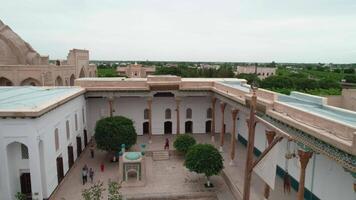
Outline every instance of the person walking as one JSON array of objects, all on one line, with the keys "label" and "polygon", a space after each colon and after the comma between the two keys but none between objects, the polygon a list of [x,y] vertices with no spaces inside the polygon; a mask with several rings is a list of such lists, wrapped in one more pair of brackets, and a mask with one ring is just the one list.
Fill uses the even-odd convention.
[{"label": "person walking", "polygon": [[94,147],[93,143],[90,147],[90,152],[91,158],[94,158]]},{"label": "person walking", "polygon": [[93,183],[94,173],[94,171],[91,167],[89,170],[89,175],[91,182],[92,183]]},{"label": "person walking", "polygon": [[87,181],[88,172],[88,168],[87,165],[85,165],[82,170],[82,174],[83,184],[84,186]]},{"label": "person walking", "polygon": [[170,139],[166,138],[165,143],[164,150],[169,150],[169,140]]}]

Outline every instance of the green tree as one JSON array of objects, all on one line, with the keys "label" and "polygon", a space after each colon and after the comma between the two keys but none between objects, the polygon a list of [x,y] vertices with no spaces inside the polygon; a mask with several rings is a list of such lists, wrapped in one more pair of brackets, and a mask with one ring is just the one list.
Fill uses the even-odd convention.
[{"label": "green tree", "polygon": [[344,69],[344,73],[349,74],[354,74],[355,73],[355,69],[353,68],[346,68],[348,69]]},{"label": "green tree", "polygon": [[341,88],[340,83],[336,81],[333,79],[328,78],[324,78],[320,80],[319,79],[319,84],[318,84],[320,88],[324,89],[335,88]]},{"label": "green tree", "polygon": [[240,79],[244,79],[246,80],[248,84],[252,84],[254,82],[258,84],[256,85],[260,85],[261,80],[260,80],[256,74],[250,74],[243,73],[239,74],[235,77]]},{"label": "green tree", "polygon": [[113,117],[109,117],[99,120],[96,124],[94,137],[96,141],[98,148],[103,150],[110,151],[119,151],[121,148],[121,144],[125,144],[126,148],[129,148],[136,143],[137,137],[136,131],[133,124],[132,120],[122,116],[115,116]]},{"label": "green tree", "polygon": [[354,75],[345,75],[345,77],[344,78],[347,83],[356,83],[356,76]]},{"label": "green tree", "polygon": [[121,194],[120,194],[119,190],[121,187],[121,185],[117,182],[109,180],[108,185],[108,200],[121,200],[123,199]]},{"label": "green tree", "polygon": [[188,134],[181,134],[183,135],[178,135],[175,140],[173,145],[177,151],[182,152],[180,153],[186,154],[189,148],[196,144],[196,141],[194,137]]},{"label": "green tree", "polygon": [[84,199],[85,200],[101,200],[103,198],[102,195],[102,193],[106,190],[103,187],[103,183],[101,182],[97,182],[89,188],[83,190],[82,192],[82,196]]},{"label": "green tree", "polygon": [[211,176],[219,174],[220,172],[223,168],[223,159],[221,155],[217,149],[212,145],[208,144],[197,144],[188,149],[185,160],[184,164],[188,169],[197,173],[204,173],[207,178],[207,186],[210,187],[210,178]]},{"label": "green tree", "polygon": [[15,195],[15,199],[18,200],[26,200],[27,199],[25,194],[21,193],[22,192],[17,192]]},{"label": "green tree", "polygon": [[293,80],[291,78],[283,76],[270,76],[261,81],[261,87],[264,88],[270,89],[273,88],[292,88],[294,87]]}]

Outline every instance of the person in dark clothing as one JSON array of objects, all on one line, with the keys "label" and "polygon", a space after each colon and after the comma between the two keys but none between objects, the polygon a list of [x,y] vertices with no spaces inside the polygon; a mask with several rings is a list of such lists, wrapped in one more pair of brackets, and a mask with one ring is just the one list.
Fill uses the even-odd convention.
[{"label": "person in dark clothing", "polygon": [[91,167],[89,170],[89,175],[91,182],[92,183],[93,183],[94,173],[94,171]]},{"label": "person in dark clothing", "polygon": [[94,158],[94,145],[91,145],[90,148],[90,152],[91,158]]},{"label": "person in dark clothing", "polygon": [[169,150],[169,140],[170,139],[166,138],[165,143],[164,150]]}]

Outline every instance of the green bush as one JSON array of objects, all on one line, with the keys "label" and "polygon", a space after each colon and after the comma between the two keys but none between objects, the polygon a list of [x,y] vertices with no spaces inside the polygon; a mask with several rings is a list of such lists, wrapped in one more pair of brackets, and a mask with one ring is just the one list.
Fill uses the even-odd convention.
[{"label": "green bush", "polygon": [[213,145],[209,144],[197,144],[188,149],[185,160],[184,164],[188,169],[197,173],[202,173],[206,176],[208,181],[207,185],[210,186],[209,176],[217,175],[223,168],[223,159],[220,153],[219,152]]},{"label": "green bush", "polygon": [[177,136],[175,140],[173,146],[174,144],[175,149],[177,149],[177,151],[182,152],[184,154],[186,154],[189,148],[196,144],[196,140],[190,135],[186,134],[181,135]]},{"label": "green bush", "polygon": [[133,124],[132,120],[122,116],[117,116],[111,117],[104,118],[100,120],[96,123],[95,132],[94,138],[95,138],[98,148],[103,150],[110,151],[118,151],[121,149],[121,145],[124,144],[126,145],[126,148],[129,148],[136,143],[137,137],[136,131]]}]

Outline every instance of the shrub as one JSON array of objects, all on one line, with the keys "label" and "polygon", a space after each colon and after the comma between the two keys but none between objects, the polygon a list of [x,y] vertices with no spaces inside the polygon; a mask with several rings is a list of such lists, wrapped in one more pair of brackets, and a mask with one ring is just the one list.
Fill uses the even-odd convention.
[{"label": "shrub", "polygon": [[137,137],[136,131],[133,125],[133,121],[125,117],[121,116],[116,116],[114,117],[110,117],[104,118],[100,120],[96,123],[95,131],[95,135],[94,135],[98,148],[103,150],[110,151],[118,151],[121,149],[121,145],[124,144],[126,145],[126,148],[129,148],[136,143]]},{"label": "shrub", "polygon": [[186,155],[186,159],[184,163],[185,166],[190,170],[199,173],[204,173],[207,178],[207,186],[210,186],[210,182],[209,177],[215,175],[217,175],[223,168],[223,159],[221,155],[217,149],[212,145],[208,144],[197,144],[189,148],[189,149]]},{"label": "shrub", "polygon": [[175,149],[177,149],[177,151],[182,152],[184,154],[186,154],[189,148],[196,144],[196,140],[192,136],[187,134],[185,134],[177,136],[175,140],[173,146],[174,144]]}]

